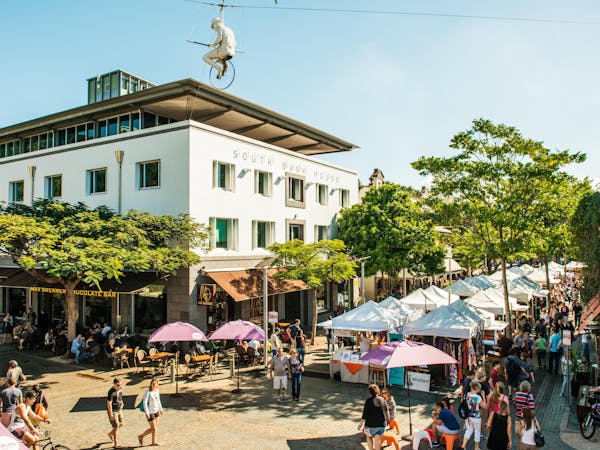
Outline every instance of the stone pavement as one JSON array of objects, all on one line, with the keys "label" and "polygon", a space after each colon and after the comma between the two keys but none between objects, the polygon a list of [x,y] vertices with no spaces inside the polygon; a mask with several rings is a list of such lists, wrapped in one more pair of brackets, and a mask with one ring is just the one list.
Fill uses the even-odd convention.
[{"label": "stone pavement", "polygon": [[[174,398],[175,387],[166,376],[160,378],[161,395],[165,410],[159,426],[159,442],[168,450],[199,449],[291,449],[295,450],[338,449],[365,449],[366,445],[356,429],[367,393],[366,386],[342,383],[327,379],[304,376],[302,384],[302,397],[299,403],[288,400],[280,404],[273,401],[271,382],[262,371],[247,371],[242,373],[241,394],[230,393],[236,383],[227,377],[229,372],[225,371],[218,380],[189,380],[183,375],[179,384],[180,398]],[[105,397],[114,376],[122,377],[126,399],[125,426],[121,434],[121,444],[130,449],[138,448],[136,436],[147,427],[144,414],[134,408],[149,383],[150,375],[130,369],[112,371],[94,370],[88,366],[79,366],[61,357],[50,357],[44,353],[16,352],[12,346],[0,347],[0,367],[10,359],[17,359],[30,377],[27,384],[40,383],[44,389],[50,404],[54,440],[75,449],[89,450],[111,448],[107,434],[110,429],[105,410]],[[560,378],[540,374],[535,390],[538,400],[540,418],[547,440],[546,450],[568,450],[572,448],[560,440],[559,434],[564,404],[558,395],[560,388]],[[431,422],[429,416],[433,404],[441,398],[441,393],[411,392],[413,430],[426,428]],[[408,433],[408,421],[406,392],[399,388],[392,388],[392,392],[397,400],[402,434]],[[401,441],[403,450],[411,448],[410,443]],[[570,444],[575,448],[583,450],[587,447]],[[315,357],[321,357],[318,350],[313,350]],[[484,440],[481,448],[486,448]]]}]

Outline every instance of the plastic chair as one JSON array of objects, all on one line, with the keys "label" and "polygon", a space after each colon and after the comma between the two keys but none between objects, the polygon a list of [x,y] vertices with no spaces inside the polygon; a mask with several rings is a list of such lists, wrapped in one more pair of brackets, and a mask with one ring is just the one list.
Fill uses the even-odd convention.
[{"label": "plastic chair", "polygon": [[136,372],[139,371],[140,366],[141,367],[149,367],[151,361],[146,359],[146,354],[144,350],[140,349],[139,349],[135,355],[135,360],[134,360],[136,368]]},{"label": "plastic chair", "polygon": [[381,438],[381,446],[387,446],[394,445],[394,446],[396,450],[400,450],[400,448],[398,440],[396,436],[390,433],[384,433]]},{"label": "plastic chair", "polygon": [[452,450],[454,447],[454,445],[457,440],[460,446],[460,438],[459,434],[452,434],[454,435],[448,434],[442,434],[442,435],[441,439],[445,439],[446,450]]},{"label": "plastic chair", "polygon": [[431,446],[431,439],[430,435],[427,431],[421,430],[416,430],[413,434],[412,449],[414,450],[418,450],[421,440],[426,439],[429,444],[430,448]]}]

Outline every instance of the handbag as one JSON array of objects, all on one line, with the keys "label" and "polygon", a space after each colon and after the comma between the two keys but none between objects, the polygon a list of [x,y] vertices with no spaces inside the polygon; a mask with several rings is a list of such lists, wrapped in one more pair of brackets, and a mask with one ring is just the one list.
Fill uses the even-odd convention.
[{"label": "handbag", "polygon": [[45,420],[48,419],[49,415],[47,410],[44,406],[43,403],[39,402],[41,403],[36,404],[34,408],[34,413],[40,417]]},{"label": "handbag", "polygon": [[[536,428],[536,430],[534,433],[534,437],[535,445],[538,447],[543,447],[545,444],[545,439],[543,434],[541,430],[537,430]],[[539,427],[539,424],[536,419],[536,423],[538,424]]]}]

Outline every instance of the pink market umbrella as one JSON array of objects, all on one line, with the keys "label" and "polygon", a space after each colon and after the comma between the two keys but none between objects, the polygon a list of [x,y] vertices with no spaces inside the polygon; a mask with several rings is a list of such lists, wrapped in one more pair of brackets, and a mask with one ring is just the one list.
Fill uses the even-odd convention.
[{"label": "pink market umbrella", "polygon": [[[149,342],[167,342],[165,341],[176,342],[203,341],[208,341],[206,336],[198,327],[186,322],[176,322],[163,325],[153,332],[148,339]],[[174,396],[179,397],[178,386],[178,377],[176,377],[176,392]],[[178,359],[176,362],[178,368]]]},{"label": "pink market umbrella", "polygon": [[210,337],[211,340],[265,340],[265,333],[261,328],[251,322],[240,320],[227,322],[212,333]]},{"label": "pink market umbrella", "polygon": [[163,325],[153,332],[148,339],[149,342],[166,342],[168,341],[175,342],[204,341],[208,341],[208,339],[202,331],[190,323],[182,322],[175,322]]},{"label": "pink market umbrella", "polygon": [[[213,332],[210,337],[211,340],[265,340],[265,332],[259,327],[251,322],[240,320],[227,322]],[[239,363],[238,361],[237,378],[237,388],[232,391],[234,393],[241,393],[240,384],[240,378]]]},{"label": "pink market umbrella", "polygon": [[[364,361],[378,365],[388,369],[402,367],[441,364],[456,364],[458,361],[435,347],[419,342],[406,340],[402,341],[394,341],[379,346],[363,355],[360,359]],[[407,390],[409,414],[409,431],[412,436],[411,402],[410,401],[410,384],[407,376]]]}]

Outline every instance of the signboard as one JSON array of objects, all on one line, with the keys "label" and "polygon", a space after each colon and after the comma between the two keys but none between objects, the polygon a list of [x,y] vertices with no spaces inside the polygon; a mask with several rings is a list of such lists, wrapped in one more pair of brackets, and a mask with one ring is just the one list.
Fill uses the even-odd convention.
[{"label": "signboard", "polygon": [[278,312],[276,311],[269,311],[268,314],[268,322],[273,324],[278,322]]},{"label": "signboard", "polygon": [[566,330],[563,330],[563,338],[562,342],[563,346],[567,346],[570,347],[571,345],[571,332],[572,331],[564,329]]},{"label": "signboard", "polygon": [[[82,290],[74,290],[74,294],[77,296],[100,297],[109,298],[117,298],[117,292],[109,291]],[[31,292],[36,292],[56,294],[66,294],[66,289],[56,288],[34,287],[30,287]]]},{"label": "signboard", "polygon": [[216,292],[216,284],[199,284],[197,304],[200,305],[206,305],[210,306],[213,305],[214,299]]},{"label": "signboard", "polygon": [[414,372],[408,371],[407,373],[410,389],[425,392],[429,392],[430,388],[431,375],[427,373]]}]

